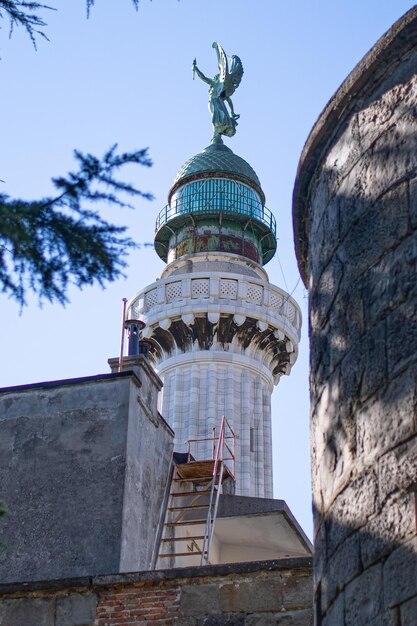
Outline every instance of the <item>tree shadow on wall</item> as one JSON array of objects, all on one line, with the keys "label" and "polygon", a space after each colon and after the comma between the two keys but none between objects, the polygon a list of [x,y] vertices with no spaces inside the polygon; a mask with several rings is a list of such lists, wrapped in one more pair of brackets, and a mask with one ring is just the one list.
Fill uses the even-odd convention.
[{"label": "tree shadow on wall", "polygon": [[315,529],[315,588],[318,623],[350,626],[362,624],[409,626],[417,624],[417,549],[416,545],[417,433],[417,157],[417,123],[410,118],[407,109],[385,123],[379,137],[373,136],[369,146],[360,130],[361,117],[368,115],[373,105],[367,103],[340,132],[336,141],[343,141],[343,133],[349,134],[351,155],[342,166],[330,168],[331,152],[324,173],[313,192],[309,258],[310,282],[310,320],[313,478]]}]

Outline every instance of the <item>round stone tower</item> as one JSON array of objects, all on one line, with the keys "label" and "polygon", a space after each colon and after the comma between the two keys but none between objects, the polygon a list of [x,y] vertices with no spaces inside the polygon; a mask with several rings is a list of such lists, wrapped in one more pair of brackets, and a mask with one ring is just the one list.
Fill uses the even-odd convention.
[{"label": "round stone tower", "polygon": [[142,333],[149,346],[149,357],[164,382],[161,412],[175,431],[176,450],[186,452],[188,440],[205,440],[192,447],[194,458],[207,459],[212,457],[212,434],[225,414],[236,435],[236,494],[272,498],[271,392],[282,374],[288,374],[296,359],[301,325],[300,311],[295,301],[284,291],[270,284],[263,267],[274,255],[277,243],[275,218],[265,205],[265,198],[258,176],[248,163],[223,144],[221,134],[233,135],[237,124],[232,107],[229,115],[222,98],[231,105],[229,95],[236,87],[244,70],[238,57],[231,57],[229,66],[221,46],[213,44],[217,51],[224,81],[223,88],[216,96],[218,76],[208,80],[194,64],[198,76],[210,84],[210,109],[213,114],[214,135],[211,144],[181,167],[170,190],[166,207],[159,213],[156,224],[155,250],[167,264],[159,280],[141,291],[128,305],[128,318],[144,320],[146,326]]},{"label": "round stone tower", "polygon": [[417,315],[416,273],[417,261],[417,124],[416,109],[417,87],[417,6],[400,19],[378,42],[350,74],[320,116],[307,141],[300,162],[294,193],[294,222],[299,266],[310,295],[311,428],[312,466],[315,530],[314,576],[316,623],[328,626],[367,624],[409,626],[417,624]]}]

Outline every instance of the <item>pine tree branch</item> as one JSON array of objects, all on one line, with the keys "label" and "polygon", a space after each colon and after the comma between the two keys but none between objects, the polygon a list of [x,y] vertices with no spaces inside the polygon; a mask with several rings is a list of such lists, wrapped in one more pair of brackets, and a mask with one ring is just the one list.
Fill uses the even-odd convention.
[{"label": "pine tree branch", "polygon": [[[90,16],[91,9],[95,4],[95,0],[86,0],[87,16],[88,19]],[[134,7],[137,11],[139,7],[139,0],[132,0]]]},{"label": "pine tree branch", "polygon": [[43,18],[34,12],[42,10],[57,10],[52,7],[36,2],[16,0],[0,0],[0,19],[8,18],[9,22],[9,37],[11,37],[15,28],[20,26],[25,29],[36,50],[36,37],[39,36],[49,41],[48,38],[42,28],[47,25]]},{"label": "pine tree branch", "polygon": [[[0,0],[0,19],[8,18],[9,24],[9,37],[11,37],[15,28],[20,27],[25,29],[35,49],[37,49],[36,37],[41,37],[49,41],[49,40],[43,29],[47,24],[43,18],[39,14],[35,13],[44,10],[57,10],[56,8],[38,2],[27,0]],[[95,0],[86,0],[87,17],[89,18],[91,9],[95,4]],[[139,8],[139,0],[131,0],[136,10]]]},{"label": "pine tree branch", "polygon": [[66,294],[69,284],[75,284],[78,288],[95,283],[102,285],[121,276],[126,265],[125,258],[129,250],[138,246],[129,237],[123,236],[127,228],[113,225],[102,218],[90,205],[99,202],[121,207],[130,207],[121,194],[152,200],[151,194],[143,193],[132,185],[116,179],[115,175],[119,169],[129,164],[152,165],[146,150],[117,154],[114,146],[100,159],[92,155],[74,151],[75,158],[79,165],[78,171],[70,172],[67,176],[53,179],[53,183],[60,193],[56,196],[36,201],[13,200],[4,194],[0,194],[0,290],[14,299],[22,306],[26,305],[26,293],[30,291],[38,294],[40,300],[58,301],[63,304],[69,301]]}]

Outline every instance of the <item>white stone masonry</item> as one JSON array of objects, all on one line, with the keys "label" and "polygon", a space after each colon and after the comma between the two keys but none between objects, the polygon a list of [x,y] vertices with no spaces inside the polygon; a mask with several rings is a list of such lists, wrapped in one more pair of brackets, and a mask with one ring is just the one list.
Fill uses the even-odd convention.
[{"label": "white stone masonry", "polygon": [[[234,272],[207,271],[186,273],[187,265],[183,266],[184,274],[164,272],[164,278],[147,287],[131,300],[128,306],[128,318],[138,318],[147,323],[142,335],[151,345],[150,357],[164,383],[162,413],[175,431],[175,449],[186,452],[190,440],[207,438],[206,443],[191,443],[191,452],[196,459],[211,458],[213,428],[219,428],[222,415],[226,416],[236,434],[236,494],[272,498],[271,392],[281,376],[288,373],[296,359],[301,326],[301,315],[298,305],[286,292],[270,284],[262,268],[250,275],[237,273],[238,264],[234,263]],[[217,268],[213,260],[210,267]]]}]

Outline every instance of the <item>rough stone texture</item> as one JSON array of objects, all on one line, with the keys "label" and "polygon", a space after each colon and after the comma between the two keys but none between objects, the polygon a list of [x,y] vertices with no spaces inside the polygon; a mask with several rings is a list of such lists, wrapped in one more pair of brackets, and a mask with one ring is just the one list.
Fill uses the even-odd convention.
[{"label": "rough stone texture", "polygon": [[160,626],[312,626],[311,569],[311,560],[303,558],[239,564],[142,572],[123,575],[24,584],[24,592],[21,584],[0,585],[0,624],[6,626],[132,626],[149,624]]},{"label": "rough stone texture", "polygon": [[54,614],[55,616],[55,599],[46,597],[24,598],[2,600],[0,604],[0,623],[5,626],[38,626],[48,626],[55,625]]},{"label": "rough stone texture", "polygon": [[309,138],[300,163],[294,195],[294,218],[299,265],[310,291],[312,475],[315,516],[315,588],[317,624],[340,626],[378,625],[407,626],[417,624],[416,484],[417,480],[417,166],[417,118],[414,112],[417,98],[417,7],[395,24],[351,74],[324,111]]},{"label": "rough stone texture", "polygon": [[144,393],[146,402],[155,382],[149,379],[146,368],[142,367],[137,375],[130,372],[5,389],[0,393],[0,492],[10,512],[0,526],[0,540],[5,546],[0,552],[0,574],[2,582],[90,575],[153,567],[153,553],[172,453],[172,432],[156,412],[143,411],[141,399]]},{"label": "rough stone texture", "polygon": [[74,593],[64,597],[57,598],[56,603],[55,626],[85,626],[94,623],[96,612],[97,596],[93,593]]},{"label": "rough stone texture", "polygon": [[193,585],[185,585],[182,587],[181,594],[180,605],[182,616],[196,616],[207,613],[221,614],[219,591],[217,585],[212,583],[195,586]]}]

